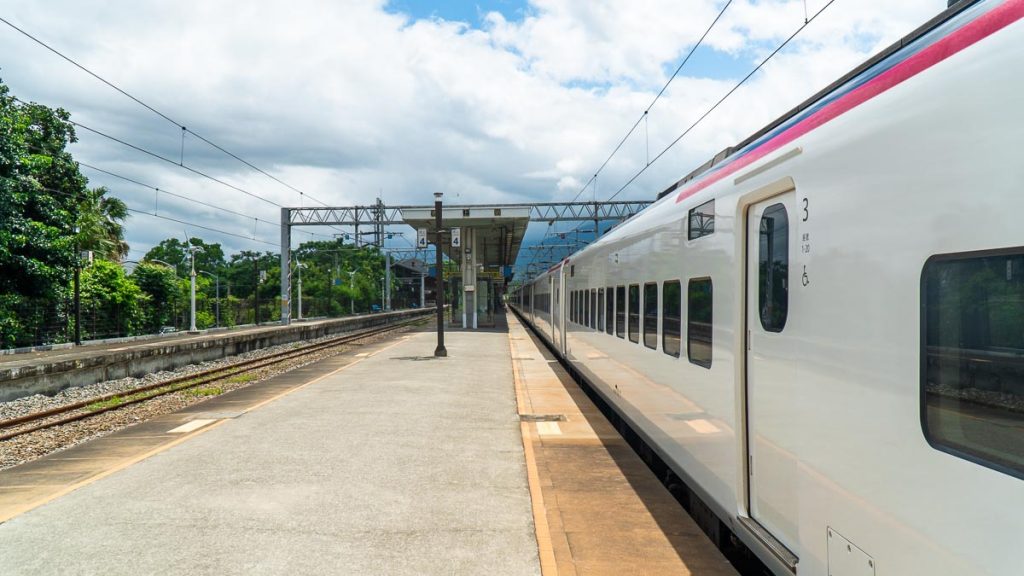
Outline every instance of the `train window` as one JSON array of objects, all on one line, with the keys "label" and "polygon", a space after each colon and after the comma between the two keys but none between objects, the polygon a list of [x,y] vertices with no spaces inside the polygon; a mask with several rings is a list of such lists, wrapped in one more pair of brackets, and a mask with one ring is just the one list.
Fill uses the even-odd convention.
[{"label": "train window", "polygon": [[597,289],[591,289],[590,296],[590,328],[594,329],[598,329],[598,311],[599,307],[598,304]]},{"label": "train window", "polygon": [[626,309],[625,286],[618,286],[616,289],[616,306],[615,310],[616,330],[616,335],[620,338],[625,338],[625,321]]},{"label": "train window", "polygon": [[582,325],[585,324],[585,312],[584,291],[577,291],[577,323]]},{"label": "train window", "polygon": [[681,350],[681,285],[679,281],[664,282],[663,289],[662,318],[662,348],[664,353],[679,358]]},{"label": "train window", "polygon": [[570,291],[569,297],[568,316],[568,320],[571,322],[575,321],[575,308],[574,304],[575,300],[575,291]]},{"label": "train window", "polygon": [[715,204],[713,199],[705,203],[690,210],[688,221],[688,239],[693,240],[701,237],[710,235],[714,232]]},{"label": "train window", "polygon": [[590,290],[583,290],[583,308],[584,306],[583,315],[583,326],[589,327],[591,323],[592,319],[590,313]]},{"label": "train window", "polygon": [[759,246],[759,307],[761,324],[766,332],[782,332],[786,324],[788,313],[788,282],[789,246],[788,215],[785,206],[780,203],[768,207],[763,214],[760,223]]},{"label": "train window", "polygon": [[646,283],[644,286],[643,301],[643,335],[644,345],[649,348],[653,349],[657,348],[658,301],[658,287],[657,283]]},{"label": "train window", "polygon": [[922,424],[925,436],[933,447],[1024,479],[1024,313],[1024,250],[1009,252],[934,257],[925,264],[922,276]]},{"label": "train window", "polygon": [[605,309],[605,331],[608,335],[613,334],[614,326],[614,305],[615,301],[614,296],[614,287],[607,287],[605,290],[606,294]]},{"label": "train window", "polygon": [[583,315],[583,296],[582,291],[577,291],[576,306],[576,310],[577,324],[583,324],[584,320]]},{"label": "train window", "polygon": [[639,343],[640,306],[640,296],[639,285],[634,284],[629,286],[628,301],[628,339],[632,342]]},{"label": "train window", "polygon": [[691,279],[688,284],[688,315],[687,338],[688,358],[691,363],[707,368],[711,368],[712,360],[712,327],[713,291],[711,278]]},{"label": "train window", "polygon": [[606,314],[605,313],[605,289],[600,287],[597,291],[597,322],[594,328],[600,331],[605,329]]}]

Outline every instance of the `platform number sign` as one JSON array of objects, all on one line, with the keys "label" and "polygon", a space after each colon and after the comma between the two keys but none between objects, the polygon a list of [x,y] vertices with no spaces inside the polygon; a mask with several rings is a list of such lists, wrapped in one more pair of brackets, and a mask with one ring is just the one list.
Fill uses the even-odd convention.
[{"label": "platform number sign", "polygon": [[423,228],[417,230],[417,246],[420,248],[426,248],[428,244],[427,235],[427,229]]},{"label": "platform number sign", "polygon": [[451,247],[461,247],[461,228],[451,228]]}]

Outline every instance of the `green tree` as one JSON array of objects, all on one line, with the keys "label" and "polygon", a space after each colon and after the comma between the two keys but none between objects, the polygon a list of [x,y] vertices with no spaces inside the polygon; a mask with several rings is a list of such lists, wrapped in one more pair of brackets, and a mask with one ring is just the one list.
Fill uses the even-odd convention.
[{"label": "green tree", "polygon": [[197,237],[191,237],[188,242],[174,238],[168,238],[149,250],[143,258],[144,261],[160,260],[175,266],[177,273],[183,277],[190,275],[190,264],[188,256],[188,246],[195,246],[202,249],[196,253],[196,269],[218,274],[226,265],[223,249],[219,243],[208,243]]},{"label": "green tree", "polygon": [[18,101],[10,95],[7,87],[0,82],[0,296],[0,345],[7,346],[63,341],[67,337],[66,326],[54,320],[66,316],[71,273],[75,262],[74,229],[77,218],[78,202],[86,191],[86,180],[65,147],[77,139],[66,111]]},{"label": "green tree", "polygon": [[78,216],[77,223],[79,232],[77,236],[79,249],[93,251],[96,256],[103,259],[120,262],[126,257],[129,250],[128,244],[124,239],[124,230],[123,223],[129,214],[127,206],[123,201],[115,197],[107,196],[108,190],[103,187],[86,190],[78,204]]},{"label": "green tree", "polygon": [[92,265],[84,269],[81,276],[81,295],[84,338],[101,338],[132,335],[141,332],[145,321],[144,307],[148,302],[148,297],[125,273],[122,267],[116,263],[97,259]]},{"label": "green tree", "polygon": [[173,325],[175,318],[175,312],[180,302],[177,287],[177,279],[174,269],[161,265],[143,261],[134,270],[131,277],[134,282],[147,297],[148,304],[145,308],[142,329],[144,333],[156,333],[164,326]]}]

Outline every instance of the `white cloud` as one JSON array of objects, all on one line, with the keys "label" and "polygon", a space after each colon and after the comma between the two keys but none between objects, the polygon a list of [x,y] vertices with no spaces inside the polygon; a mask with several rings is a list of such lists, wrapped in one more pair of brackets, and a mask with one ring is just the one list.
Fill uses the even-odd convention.
[{"label": "white cloud", "polygon": [[[182,123],[328,203],[370,204],[380,191],[389,203],[426,203],[437,189],[466,202],[571,199],[616,145],[723,3],[709,0],[533,0],[523,20],[509,21],[496,13],[486,15],[483,30],[439,19],[421,20],[387,12],[381,1],[254,0],[247,3],[135,1],[88,3],[59,0],[44,3],[0,0],[0,13]],[[624,197],[650,197],[720,149],[738,141],[945,7],[945,0],[838,0],[795,44],[625,193]],[[69,109],[77,120],[178,159],[181,132],[8,28],[0,28],[1,77],[19,97]],[[610,194],[732,86],[739,76],[696,78],[684,71],[599,179],[599,196]],[[277,222],[277,208],[82,132],[82,142],[73,149],[78,158],[158,186]],[[803,21],[802,0],[735,0],[708,45],[735,55],[738,70],[750,66]],[[185,162],[281,204],[298,205],[299,195],[188,138]],[[251,236],[253,222],[167,199],[177,217]],[[129,241],[140,248],[181,232],[179,225],[136,216],[128,224]],[[142,209],[152,205],[152,192],[87,172],[96,184],[104,183]],[[256,231],[266,240],[277,241],[277,231],[260,224]],[[222,238],[230,249],[254,248],[240,239]],[[825,0],[808,0],[813,13]]]}]

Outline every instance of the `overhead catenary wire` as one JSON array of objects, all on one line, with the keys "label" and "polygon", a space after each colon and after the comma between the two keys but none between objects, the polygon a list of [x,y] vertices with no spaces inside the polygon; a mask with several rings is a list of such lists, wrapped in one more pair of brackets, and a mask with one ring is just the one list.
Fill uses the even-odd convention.
[{"label": "overhead catenary wire", "polygon": [[[169,190],[144,183],[132,178],[112,171],[97,167],[85,162],[77,161],[79,165],[84,167],[136,185],[145,188],[152,190],[160,194],[165,194],[193,203],[248,219],[254,219],[262,223],[274,226],[280,228],[280,223],[267,220],[210,203],[173,192]],[[315,236],[330,238],[330,236],[300,229],[295,232]]]},{"label": "overhead catenary wire", "polygon": [[[650,111],[665,93],[670,85],[692,58],[698,48],[703,44],[707,37],[724,15],[731,4],[733,0],[727,0],[716,16],[704,31],[700,37],[674,71],[640,116],[630,128],[609,155],[580,190],[576,193],[571,202],[575,202],[592,184],[594,188],[594,201],[597,202],[597,181],[600,174],[633,134],[643,121],[645,125],[645,133],[648,126]],[[549,227],[540,243],[544,243],[551,233],[553,227]],[[538,255],[535,251],[526,266],[532,265]],[[645,134],[645,149],[649,148],[649,134]]]},{"label": "overhead catenary wire", "polygon": [[[833,4],[837,0],[830,0],[809,18],[806,17],[801,25],[724,95],[652,159],[648,160],[645,165],[614,193],[605,200],[606,202],[614,200],[618,196],[677,144],[697,127],[752,77],[760,70]],[[548,233],[540,242],[543,243],[547,239]],[[582,224],[578,224],[573,230],[578,230]],[[535,253],[532,258],[537,258]],[[572,233],[570,231],[563,234]]]},{"label": "overhead catenary wire", "polygon": [[97,129],[85,125],[75,121],[68,121],[73,125],[95,134],[172,165],[177,166],[219,184],[279,208],[284,206],[274,201],[266,198],[196,169],[184,164],[180,164],[172,159],[152,151],[126,141]]},{"label": "overhead catenary wire", "polygon": [[5,18],[0,17],[0,21],[44,48],[146,109],[168,122],[181,129],[182,135],[181,159],[177,164],[184,167],[184,136],[186,132],[210,146],[252,169],[282,185],[300,194],[301,197],[307,197],[324,206],[330,206],[317,198],[301,190],[273,175],[209,139],[190,129],[184,124],[174,119],[90,69]]},{"label": "overhead catenary wire", "polygon": [[670,85],[690,60],[696,51],[704,42],[707,37],[724,15],[733,0],[728,0],[723,6],[717,15],[698,40],[691,48],[672,74],[640,116],[630,128],[617,145],[596,171],[592,177],[576,195],[571,201],[575,202],[591,184],[595,184],[598,176],[604,169],[638,127],[647,117],[650,111],[667,90]]},{"label": "overhead catenary wire", "polygon": [[812,23],[837,0],[830,0],[809,18],[778,46],[770,53],[753,69],[714,104],[634,175],[628,181],[605,201],[610,201],[615,198],[680,141],[697,127],[734,93],[759,71],[805,29]]},{"label": "overhead catenary wire", "polygon": [[[276,243],[212,227],[193,223],[131,207],[127,207],[127,210],[132,213],[142,214],[188,226],[202,229],[224,235],[234,237],[253,242],[265,244],[277,247]],[[62,195],[73,198],[78,198],[81,196],[75,193],[41,186],[39,188],[50,193]]]}]

